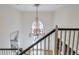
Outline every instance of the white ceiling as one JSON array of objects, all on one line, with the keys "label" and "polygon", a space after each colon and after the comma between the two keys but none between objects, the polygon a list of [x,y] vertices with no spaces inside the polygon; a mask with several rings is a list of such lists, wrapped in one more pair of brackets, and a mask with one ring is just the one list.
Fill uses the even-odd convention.
[{"label": "white ceiling", "polygon": [[[35,8],[34,4],[13,4],[15,5],[10,5],[13,7],[19,10],[20,11],[24,12],[27,11],[36,11],[36,6]],[[53,11],[62,6],[61,4],[40,4],[39,9],[39,11],[51,11],[49,12]]]}]

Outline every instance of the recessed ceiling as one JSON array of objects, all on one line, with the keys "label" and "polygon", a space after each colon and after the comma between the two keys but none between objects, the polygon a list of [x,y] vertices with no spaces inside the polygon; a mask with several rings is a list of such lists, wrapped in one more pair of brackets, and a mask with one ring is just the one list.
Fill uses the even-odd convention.
[{"label": "recessed ceiling", "polygon": [[[24,12],[27,11],[36,11],[36,6],[35,8],[34,4],[15,4],[17,5],[12,5],[12,6],[20,11]],[[53,11],[62,6],[63,5],[57,4],[40,4],[39,7],[39,11],[51,11],[49,12]]]}]

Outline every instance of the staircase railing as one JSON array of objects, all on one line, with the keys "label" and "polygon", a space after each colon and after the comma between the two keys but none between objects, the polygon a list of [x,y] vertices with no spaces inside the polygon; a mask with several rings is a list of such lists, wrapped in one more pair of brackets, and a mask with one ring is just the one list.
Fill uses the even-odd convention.
[{"label": "staircase railing", "polygon": [[17,55],[18,49],[16,48],[0,48],[0,55]]},{"label": "staircase railing", "polygon": [[[63,42],[61,46],[61,42],[58,46],[60,47],[59,50],[59,55],[60,53],[61,52],[62,52],[61,54],[65,55],[63,54],[68,55],[78,55],[79,54],[78,50],[79,50],[78,48],[79,44],[79,28],[58,28],[58,38],[60,38],[60,40],[58,40]],[[61,47],[62,49],[62,51],[61,51],[60,50]]]},{"label": "staircase railing", "polygon": [[56,28],[51,31],[36,42],[21,52],[19,55],[25,54],[28,55],[77,55],[78,54],[78,50],[79,38],[79,28],[58,28],[58,26],[56,26]]},{"label": "staircase railing", "polygon": [[22,48],[17,49],[19,48],[0,48],[0,55],[17,55],[22,52]]},{"label": "staircase railing", "polygon": [[[55,29],[54,29],[48,33],[36,42],[27,48],[21,53],[18,55],[27,54],[25,55],[30,54],[31,54],[31,50],[33,55],[38,55],[38,53],[41,55],[42,54],[46,55],[47,53],[50,54],[54,53],[49,51],[53,51],[51,50],[50,49],[50,35],[55,32]],[[38,48],[38,44],[40,47],[40,48],[39,50]],[[33,48],[37,47],[36,48],[36,49]],[[37,51],[36,52],[36,53],[33,52]],[[40,50],[40,54],[39,51]],[[52,43],[52,42],[51,41],[51,43]],[[49,44],[46,44],[47,43]],[[48,47],[47,48],[47,46],[48,46]]]}]

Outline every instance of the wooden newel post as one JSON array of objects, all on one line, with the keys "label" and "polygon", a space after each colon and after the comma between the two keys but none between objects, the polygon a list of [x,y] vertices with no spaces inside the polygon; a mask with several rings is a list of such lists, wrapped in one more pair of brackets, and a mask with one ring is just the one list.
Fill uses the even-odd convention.
[{"label": "wooden newel post", "polygon": [[54,55],[57,55],[57,46],[58,34],[58,26],[56,24],[55,33],[55,40],[54,51]]}]

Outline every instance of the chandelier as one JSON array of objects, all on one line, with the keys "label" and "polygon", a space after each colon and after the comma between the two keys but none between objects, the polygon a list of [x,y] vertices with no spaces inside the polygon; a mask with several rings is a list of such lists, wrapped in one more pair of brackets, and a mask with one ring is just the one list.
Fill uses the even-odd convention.
[{"label": "chandelier", "polygon": [[34,36],[39,37],[39,36],[44,34],[43,31],[43,25],[41,21],[39,20],[38,15],[38,10],[39,4],[35,4],[36,8],[36,16],[35,20],[32,24],[32,34],[31,32],[32,36]]}]

